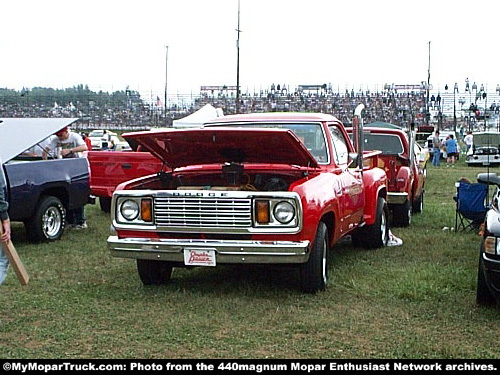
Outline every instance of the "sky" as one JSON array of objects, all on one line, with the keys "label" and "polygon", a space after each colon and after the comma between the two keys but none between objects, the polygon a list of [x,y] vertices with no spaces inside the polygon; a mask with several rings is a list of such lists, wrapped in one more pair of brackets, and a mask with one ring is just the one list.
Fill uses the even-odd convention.
[{"label": "sky", "polygon": [[[371,0],[344,1],[332,0],[240,0],[239,74],[242,91],[255,92],[268,88],[273,83],[295,87],[302,84],[331,84],[334,90],[382,90],[385,84],[418,84],[427,80],[430,66],[430,81],[435,92],[458,83],[460,92],[464,91],[466,78],[493,91],[500,82],[500,48],[498,44],[500,5],[499,0],[477,0],[471,3],[442,0]],[[236,85],[237,72],[238,0],[118,0],[35,0],[13,1],[3,0],[0,8],[3,15],[0,25],[0,88],[17,89],[39,87],[65,88],[83,84],[94,90],[112,91],[130,89],[139,91],[143,97],[163,96],[166,82],[169,97],[175,95],[198,94],[201,85]]]}]

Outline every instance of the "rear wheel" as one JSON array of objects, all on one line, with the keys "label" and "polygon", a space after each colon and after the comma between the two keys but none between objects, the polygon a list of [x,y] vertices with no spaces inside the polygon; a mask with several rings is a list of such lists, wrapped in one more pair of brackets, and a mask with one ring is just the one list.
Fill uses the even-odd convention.
[{"label": "rear wheel", "polygon": [[318,226],[312,250],[310,255],[308,261],[300,266],[300,277],[302,290],[307,293],[315,293],[326,288],[328,277],[328,263],[327,259],[328,253],[328,232],[325,223],[320,222]]},{"label": "rear wheel", "polygon": [[356,246],[361,245],[366,248],[379,248],[387,245],[389,237],[388,208],[384,197],[378,197],[377,204],[376,219],[374,224],[360,228],[353,237],[353,242]]},{"label": "rear wheel", "polygon": [[424,192],[423,190],[415,202],[414,200],[413,207],[413,212],[418,213],[419,213],[423,212],[424,202]]},{"label": "rear wheel", "polygon": [[393,211],[393,221],[395,226],[407,227],[411,224],[412,206],[411,208],[410,200],[408,198],[405,203],[401,205],[398,205],[394,206]]},{"label": "rear wheel", "polygon": [[45,196],[40,201],[33,216],[24,222],[29,241],[35,243],[59,240],[63,233],[65,225],[65,220],[66,212],[64,206],[58,198],[53,196]]},{"label": "rear wheel", "polygon": [[99,197],[99,201],[100,207],[103,212],[109,213],[111,208],[111,198],[109,197]]},{"label": "rear wheel", "polygon": [[141,280],[144,285],[159,285],[166,284],[171,278],[173,267],[170,262],[150,260],[137,259],[137,268],[139,276]]}]

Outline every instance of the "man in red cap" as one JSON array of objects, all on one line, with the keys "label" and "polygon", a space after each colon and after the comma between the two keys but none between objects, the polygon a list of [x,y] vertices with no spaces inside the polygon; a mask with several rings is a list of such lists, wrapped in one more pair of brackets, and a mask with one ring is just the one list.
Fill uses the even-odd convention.
[{"label": "man in red cap", "polygon": [[[58,158],[68,158],[83,157],[82,152],[87,151],[88,149],[86,144],[80,135],[74,132],[71,132],[68,127],[65,127],[54,134],[49,140],[43,156],[45,160],[49,152],[53,151],[55,155],[54,156]],[[87,228],[86,220],[84,212],[84,206],[72,210],[68,210],[66,216],[68,227],[76,229],[83,229]]]},{"label": "man in red cap", "polygon": [[63,158],[74,157],[82,157],[81,153],[88,150],[87,146],[80,135],[76,133],[70,131],[68,127],[64,127],[64,128],[55,133],[55,137],[50,138],[47,146],[45,149],[44,158],[46,158],[47,153],[52,150],[59,154],[54,156]]}]

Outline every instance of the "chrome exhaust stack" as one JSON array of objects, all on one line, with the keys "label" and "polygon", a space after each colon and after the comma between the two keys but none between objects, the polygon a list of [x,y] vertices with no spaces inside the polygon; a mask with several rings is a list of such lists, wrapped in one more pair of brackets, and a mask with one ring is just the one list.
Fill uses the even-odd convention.
[{"label": "chrome exhaust stack", "polygon": [[363,137],[363,121],[362,114],[365,108],[364,104],[359,104],[356,108],[354,112],[353,126],[354,142],[354,147],[356,151],[357,155],[356,160],[356,165],[360,170],[363,174],[363,154],[364,150]]}]

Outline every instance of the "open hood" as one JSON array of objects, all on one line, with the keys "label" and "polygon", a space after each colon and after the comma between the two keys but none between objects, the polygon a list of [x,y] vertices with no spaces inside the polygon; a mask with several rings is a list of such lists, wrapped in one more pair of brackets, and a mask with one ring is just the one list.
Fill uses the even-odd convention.
[{"label": "open hood", "polygon": [[35,145],[54,133],[63,128],[70,125],[78,120],[78,118],[0,118],[0,157],[3,163],[7,162],[29,148]]},{"label": "open hood", "polygon": [[473,143],[475,147],[493,147],[498,148],[500,145],[500,133],[496,133],[490,132],[492,133],[474,133],[473,136]]},{"label": "open hood", "polygon": [[297,165],[307,167],[318,167],[316,160],[292,131],[284,129],[261,129],[253,128],[249,129],[226,127],[211,127],[205,128],[140,132],[123,134],[124,139],[136,141],[165,163],[169,168],[173,169],[190,165],[213,164],[221,164],[227,162]]}]

